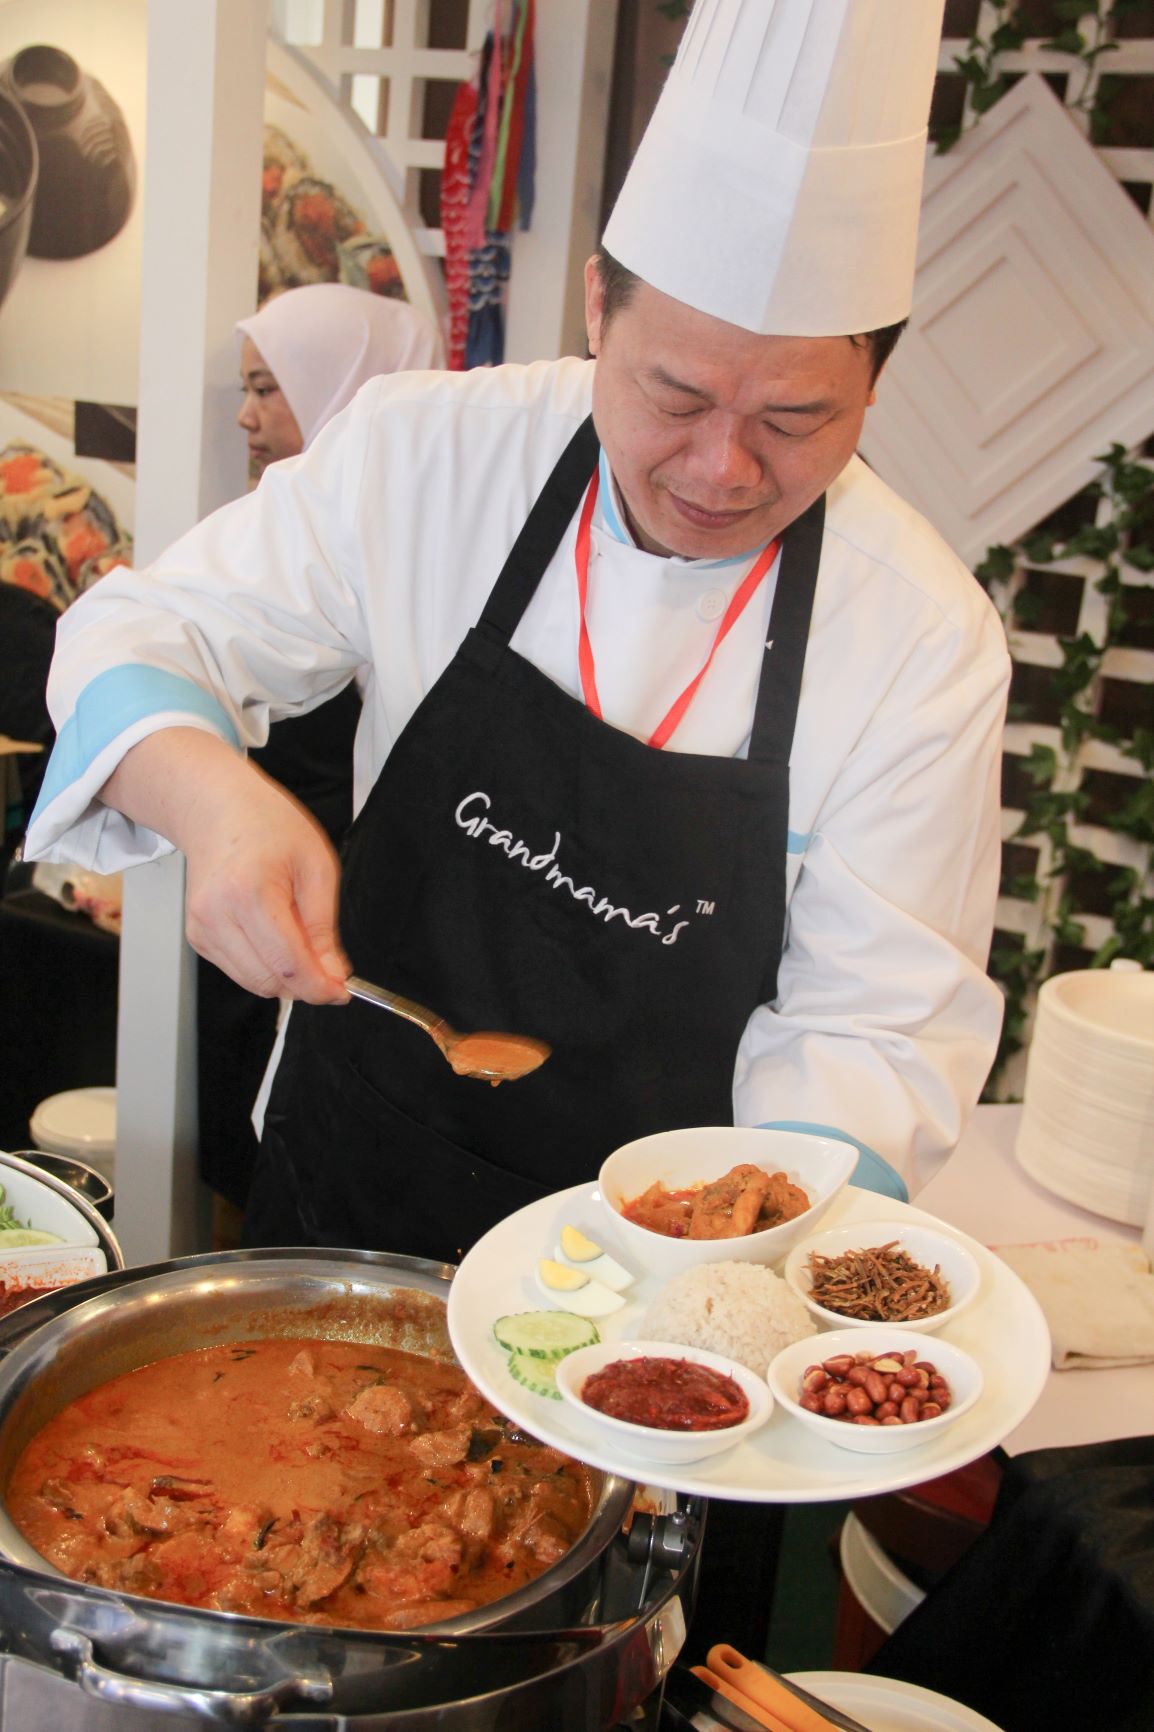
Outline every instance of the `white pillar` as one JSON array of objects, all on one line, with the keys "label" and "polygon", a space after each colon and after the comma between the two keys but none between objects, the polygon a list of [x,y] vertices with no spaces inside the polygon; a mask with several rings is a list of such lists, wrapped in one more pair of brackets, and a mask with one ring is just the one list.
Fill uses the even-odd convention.
[{"label": "white pillar", "polygon": [[[269,0],[148,0],[148,110],[144,174],[144,224],[136,520],[136,557],[145,563],[207,512],[243,492],[246,446],[235,424],[237,375],[233,325],[256,305],[264,72]],[[207,1248],[207,1195],[196,1172],[195,977],[183,933],[183,861],[178,857],[126,874],[117,1063],[118,1108],[115,1227],[130,1264]]]},{"label": "white pillar", "polygon": [[600,212],[618,0],[549,0],[537,7],[535,44],[537,84],[541,97],[538,116],[536,193],[531,229],[514,237],[504,358],[515,363],[585,353],[582,267],[600,239]]}]

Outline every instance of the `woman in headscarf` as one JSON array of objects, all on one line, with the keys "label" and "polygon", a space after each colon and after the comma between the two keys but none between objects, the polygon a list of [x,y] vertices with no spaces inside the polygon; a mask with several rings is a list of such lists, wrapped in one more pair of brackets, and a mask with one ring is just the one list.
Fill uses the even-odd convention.
[{"label": "woman in headscarf", "polygon": [[259,473],[271,463],[300,453],[370,378],[403,370],[437,368],[443,365],[442,340],[430,320],[407,303],[341,284],[317,284],[289,290],[271,299],[254,315],[238,322],[243,403],[237,422],[248,433],[251,464]]},{"label": "woman in headscarf", "polygon": [[[259,476],[269,465],[300,453],[371,377],[403,370],[435,368],[443,364],[441,338],[430,320],[407,303],[340,284],[316,284],[284,291],[237,325],[243,402],[237,420],[248,436],[251,469]],[[244,1205],[258,1147],[250,1116],[275,1037],[278,1001],[258,998],[244,991],[212,965],[201,961],[198,974],[200,1165],[205,1182],[237,1207]],[[357,687],[351,682],[339,695],[305,715],[272,724],[267,745],[250,753],[251,759],[304,804],[338,847],[352,816],[352,747],[361,706]]]}]

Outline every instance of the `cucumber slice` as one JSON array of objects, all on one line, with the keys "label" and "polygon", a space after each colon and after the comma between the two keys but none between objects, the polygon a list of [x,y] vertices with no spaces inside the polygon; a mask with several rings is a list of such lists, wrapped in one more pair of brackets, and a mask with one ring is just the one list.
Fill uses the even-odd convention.
[{"label": "cucumber slice", "polygon": [[505,1315],[494,1323],[494,1335],[503,1348],[529,1358],[546,1361],[559,1359],[579,1348],[597,1343],[600,1339],[596,1326],[588,1319],[565,1311],[551,1310]]},{"label": "cucumber slice", "polygon": [[536,1394],[559,1401],[563,1398],[556,1386],[556,1368],[558,1361],[535,1357],[530,1354],[512,1351],[509,1358],[508,1367],[512,1379]]}]

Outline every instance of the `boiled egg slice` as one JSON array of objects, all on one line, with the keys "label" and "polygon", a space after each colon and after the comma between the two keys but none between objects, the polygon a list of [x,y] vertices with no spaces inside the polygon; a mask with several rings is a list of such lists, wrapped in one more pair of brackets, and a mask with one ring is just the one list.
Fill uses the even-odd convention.
[{"label": "boiled egg slice", "polygon": [[561,1230],[559,1247],[556,1252],[557,1260],[577,1267],[592,1278],[619,1292],[632,1285],[635,1278],[631,1273],[575,1227],[564,1225]]},{"label": "boiled egg slice", "polygon": [[565,1308],[581,1316],[590,1317],[605,1315],[622,1308],[625,1302],[620,1295],[599,1281],[592,1279],[582,1271],[550,1258],[540,1258],[537,1265],[537,1286],[545,1297],[555,1303],[563,1302]]}]

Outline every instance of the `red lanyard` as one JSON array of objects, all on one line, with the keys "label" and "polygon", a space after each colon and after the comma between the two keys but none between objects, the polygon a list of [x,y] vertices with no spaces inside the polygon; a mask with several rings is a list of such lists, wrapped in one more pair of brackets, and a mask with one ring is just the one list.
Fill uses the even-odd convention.
[{"label": "red lanyard", "polygon": [[[647,742],[649,746],[659,749],[665,746],[685,715],[720,645],[745,608],[777,555],[780,539],[774,539],[761,553],[735,593],[720,623],[711,648],[703,666],[672,705]],[[599,474],[595,471],[585,497],[576,540],[575,559],[580,614],[579,665],[584,700],[589,710],[600,720],[602,713],[596,682],[595,662],[586,620],[591,521],[599,487]]]}]

